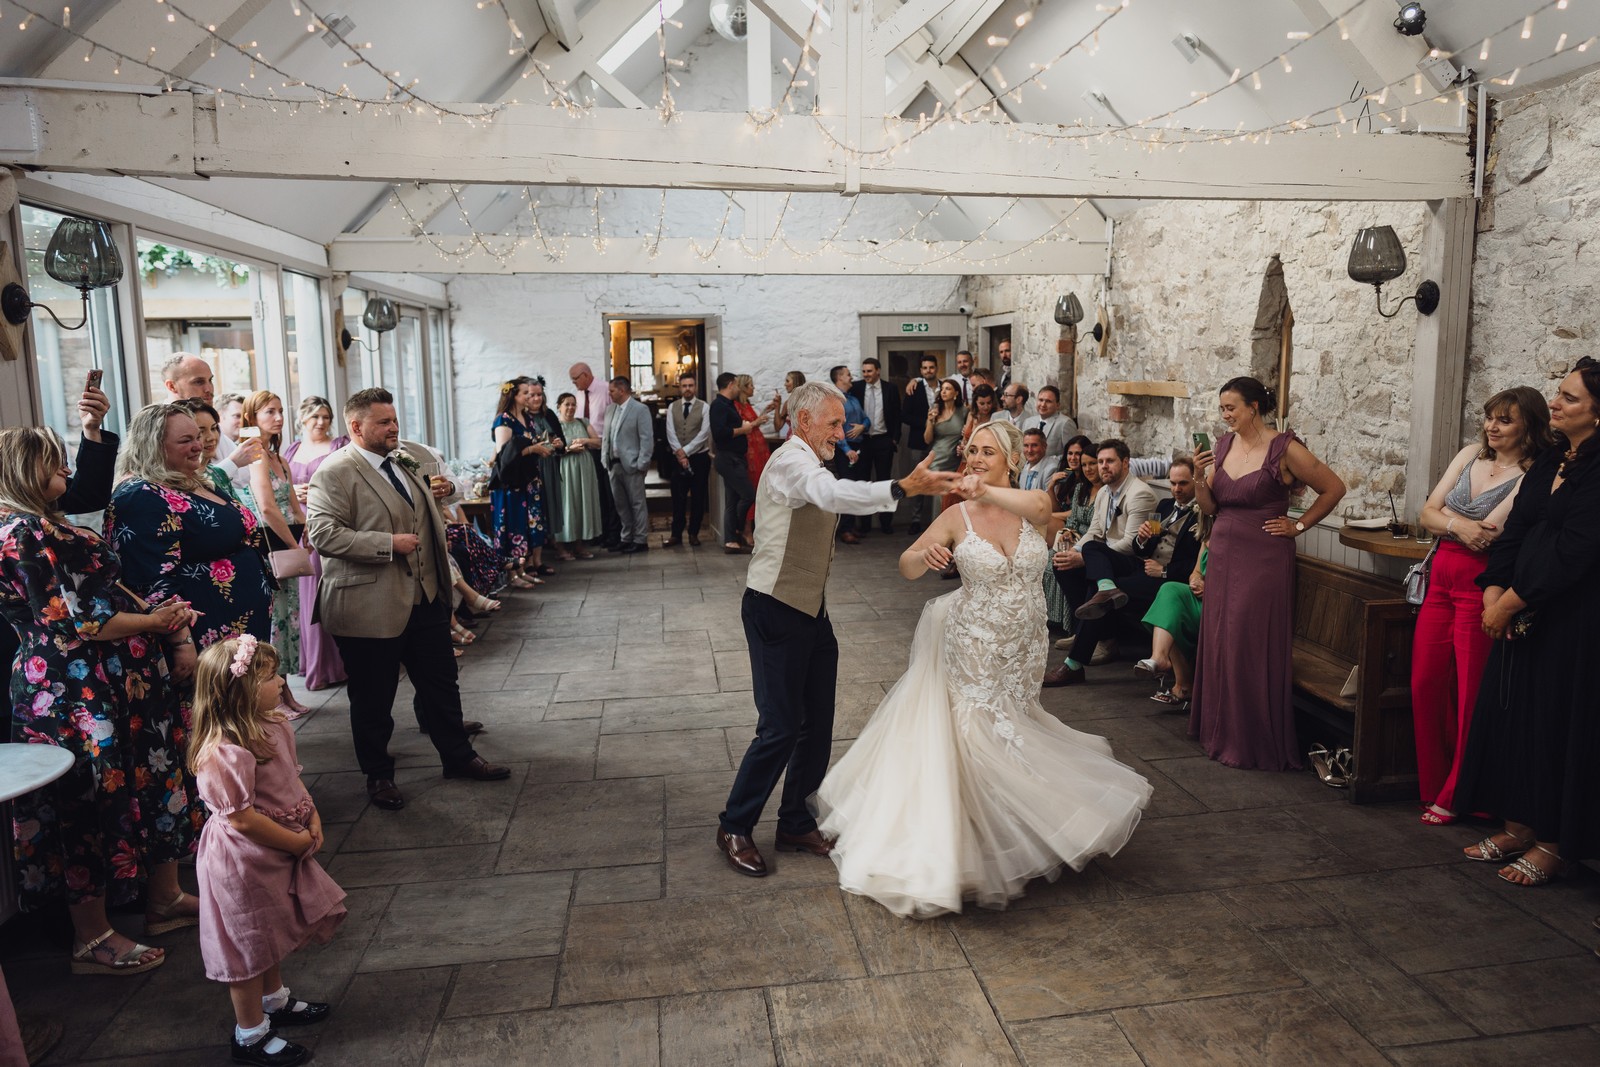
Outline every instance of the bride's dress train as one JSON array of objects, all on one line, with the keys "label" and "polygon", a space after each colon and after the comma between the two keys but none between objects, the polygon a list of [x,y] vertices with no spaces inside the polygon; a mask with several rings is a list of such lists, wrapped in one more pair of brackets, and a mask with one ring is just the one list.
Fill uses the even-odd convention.
[{"label": "bride's dress train", "polygon": [[822,832],[838,837],[832,856],[846,891],[873,898],[897,914],[922,917],[960,911],[964,900],[1001,908],[1035,876],[1057,877],[1063,864],[1079,871],[1097,854],[1114,854],[1128,841],[1152,792],[1146,778],[1115,760],[1105,739],[1067,727],[1044,711],[1038,699],[1048,651],[1047,615],[1039,579],[1049,551],[1034,526],[1024,521],[1014,559],[974,532],[962,506],[968,532],[954,550],[963,585],[926,605],[913,642],[908,670],[888,693],[854,744],[826,778],[815,797]]}]

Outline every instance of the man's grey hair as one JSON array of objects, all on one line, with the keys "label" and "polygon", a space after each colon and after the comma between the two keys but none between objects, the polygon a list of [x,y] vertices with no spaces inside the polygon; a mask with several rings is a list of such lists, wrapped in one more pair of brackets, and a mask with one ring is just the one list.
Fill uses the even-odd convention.
[{"label": "man's grey hair", "polygon": [[803,411],[810,413],[813,418],[820,417],[831,400],[844,404],[844,393],[829,382],[817,381],[805,381],[790,394],[788,401],[789,410],[794,416]]}]

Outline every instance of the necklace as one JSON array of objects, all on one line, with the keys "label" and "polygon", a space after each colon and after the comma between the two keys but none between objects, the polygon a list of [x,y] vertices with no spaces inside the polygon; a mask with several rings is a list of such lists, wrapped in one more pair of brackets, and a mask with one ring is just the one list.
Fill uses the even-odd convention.
[{"label": "necklace", "polygon": [[1491,478],[1493,478],[1517,465],[1519,461],[1515,461],[1503,464],[1497,460],[1491,461]]}]

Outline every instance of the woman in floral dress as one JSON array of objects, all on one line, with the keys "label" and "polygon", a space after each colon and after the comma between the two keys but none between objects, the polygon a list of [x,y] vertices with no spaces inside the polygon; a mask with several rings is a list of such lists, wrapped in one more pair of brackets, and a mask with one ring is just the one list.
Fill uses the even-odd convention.
[{"label": "woman in floral dress", "polygon": [[[506,561],[509,585],[530,590],[540,580],[526,574],[529,563],[537,571],[546,537],[546,527],[543,516],[541,480],[536,472],[525,486],[494,490],[491,495],[493,525],[499,537],[501,552]],[[552,450],[538,440],[538,432],[529,427],[527,411],[532,401],[534,381],[520,378],[504,383],[492,432],[496,454],[509,441],[515,440],[523,456],[548,455]]]},{"label": "woman in floral dress", "polygon": [[147,407],[133,418],[117,468],[121,479],[106,513],[106,535],[120,556],[126,585],[153,605],[176,597],[189,603],[201,614],[193,634],[199,650],[215,641],[249,631],[262,641],[270,640],[273,583],[266,562],[266,544],[261,524],[247,507],[222,497],[200,474],[202,452],[196,424],[184,406],[160,404]]},{"label": "woman in floral dress", "polygon": [[185,769],[186,732],[170,687],[162,643],[172,646],[178,671],[193,671],[190,606],[174,596],[155,609],[140,605],[119,586],[119,562],[107,543],[91,531],[68,524],[55,505],[66,488],[66,452],[59,438],[47,427],[0,430],[0,612],[21,638],[10,687],[13,743],[54,745],[71,751],[75,762],[63,778],[13,801],[13,849],[24,911],[65,898],[74,928],[72,972],[130,974],[161,965],[165,954],[114,932],[106,916],[107,903],[127,903],[139,894],[142,876],[148,878],[146,934],[157,934],[195,924],[199,903],[179,890],[175,861],[189,852],[203,816]]}]

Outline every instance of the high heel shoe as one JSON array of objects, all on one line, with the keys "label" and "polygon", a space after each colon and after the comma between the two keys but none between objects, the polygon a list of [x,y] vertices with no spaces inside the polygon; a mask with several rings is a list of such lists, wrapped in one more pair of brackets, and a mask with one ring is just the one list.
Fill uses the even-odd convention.
[{"label": "high heel shoe", "polygon": [[[1512,884],[1530,888],[1541,886],[1564,875],[1569,867],[1568,862],[1554,852],[1538,844],[1534,844],[1522,858],[1514,860],[1497,873],[1499,878]],[[1548,869],[1533,862],[1530,858],[1535,851],[1553,858],[1554,862]],[[1508,872],[1514,872],[1523,876],[1528,881],[1520,881],[1508,876]]]},{"label": "high heel shoe", "polygon": [[1443,813],[1436,810],[1430,805],[1422,811],[1419,821],[1426,825],[1439,826],[1451,825],[1457,821],[1458,817],[1455,813]]},{"label": "high heel shoe", "polygon": [[1137,672],[1158,676],[1166,674],[1170,668],[1159,665],[1154,657],[1137,660],[1133,668]]},{"label": "high heel shoe", "polygon": [[1511,838],[1512,848],[1503,848],[1496,843],[1494,839],[1497,835],[1490,835],[1474,845],[1463,850],[1464,858],[1474,862],[1503,862],[1524,854],[1533,843],[1531,838],[1523,839],[1502,830],[1505,836]]}]

